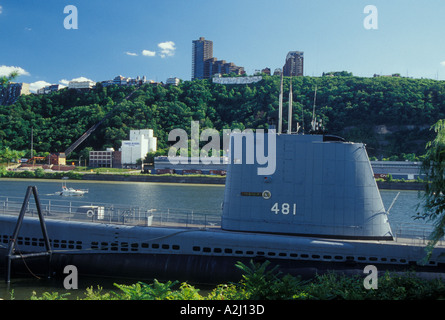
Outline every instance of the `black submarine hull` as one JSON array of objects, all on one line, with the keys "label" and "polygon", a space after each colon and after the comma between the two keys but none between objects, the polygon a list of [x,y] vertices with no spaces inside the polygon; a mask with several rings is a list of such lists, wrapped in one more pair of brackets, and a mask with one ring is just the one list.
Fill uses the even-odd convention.
[{"label": "black submarine hull", "polygon": [[[180,254],[118,253],[60,253],[54,252],[50,258],[44,257],[19,258],[11,261],[12,276],[31,276],[62,278],[67,276],[65,266],[75,266],[79,277],[107,278],[119,280],[126,279],[137,281],[151,281],[155,279],[159,281],[175,281],[215,285],[225,283],[236,282],[242,279],[242,271],[235,265],[240,262],[248,266],[252,263],[259,264],[269,262],[268,268],[275,268],[283,275],[289,274],[304,279],[310,279],[317,275],[332,273],[357,276],[366,276],[365,267],[369,266],[370,262],[348,261],[335,262],[326,261],[278,259],[263,256],[245,257]],[[426,279],[441,278],[445,277],[445,264],[440,263],[434,266],[420,265],[412,262],[407,264],[392,264],[372,263],[380,275],[389,272],[397,274],[411,274]],[[0,264],[0,274],[6,275],[6,264]],[[4,248],[0,252],[0,256],[5,261],[7,252]],[[28,252],[21,252],[22,256]]]}]

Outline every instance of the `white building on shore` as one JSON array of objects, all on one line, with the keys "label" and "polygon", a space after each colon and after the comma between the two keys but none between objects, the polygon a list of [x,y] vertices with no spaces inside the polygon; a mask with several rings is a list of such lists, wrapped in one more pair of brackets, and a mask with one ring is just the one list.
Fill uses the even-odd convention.
[{"label": "white building on shore", "polygon": [[155,152],[157,149],[157,138],[153,136],[153,129],[144,129],[142,130],[130,130],[130,139],[122,141],[121,153],[121,159],[123,167],[131,165],[135,165],[139,159],[144,159],[149,152]]},{"label": "white building on shore", "polygon": [[88,80],[80,81],[74,80],[69,82],[68,87],[70,89],[91,89],[95,86],[95,82]]}]

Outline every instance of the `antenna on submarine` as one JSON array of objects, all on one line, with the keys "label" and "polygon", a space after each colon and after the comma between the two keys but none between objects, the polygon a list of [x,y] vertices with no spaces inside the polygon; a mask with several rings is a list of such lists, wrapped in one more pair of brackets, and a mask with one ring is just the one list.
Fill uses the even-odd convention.
[{"label": "antenna on submarine", "polygon": [[315,131],[316,130],[315,126],[316,128],[315,110],[316,100],[317,89],[317,85],[315,88],[314,98],[313,109],[312,122],[311,120],[312,131]]},{"label": "antenna on submarine", "polygon": [[290,78],[290,87],[289,98],[288,115],[288,129],[287,133],[290,134],[292,133],[292,104],[293,100],[292,85],[292,75]]},{"label": "antenna on submarine", "polygon": [[278,134],[281,134],[282,132],[282,112],[283,94],[283,72],[281,72],[281,83],[280,87],[279,104],[279,111],[278,128]]},{"label": "antenna on submarine", "polygon": [[302,104],[302,112],[301,116],[302,128],[302,133],[304,136],[304,107]]},{"label": "antenna on submarine", "polygon": [[302,111],[301,110],[301,115],[302,129],[302,133],[304,136],[304,107],[302,103],[301,107]]}]

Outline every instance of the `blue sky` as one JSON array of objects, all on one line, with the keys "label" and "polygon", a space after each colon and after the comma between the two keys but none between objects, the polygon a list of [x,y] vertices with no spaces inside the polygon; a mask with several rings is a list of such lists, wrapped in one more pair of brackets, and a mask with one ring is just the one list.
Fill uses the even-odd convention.
[{"label": "blue sky", "polygon": [[[22,72],[17,81],[34,84],[33,88],[46,83],[63,83],[81,76],[96,81],[112,79],[117,75],[130,77],[143,76],[156,81],[164,81],[169,77],[178,77],[184,80],[191,80],[192,41],[202,36],[213,41],[214,56],[244,67],[249,75],[258,69],[283,67],[287,51],[305,51],[304,74],[319,77],[323,72],[347,70],[358,76],[371,77],[375,74],[399,73],[404,76],[445,80],[445,42],[442,37],[445,26],[445,0],[409,0],[273,0],[128,0],[124,1],[106,0],[0,0],[0,76],[14,69]],[[366,29],[362,23],[369,14],[363,12],[366,5],[374,5],[378,11],[378,29]],[[67,4],[77,7],[78,29],[65,29],[64,20],[70,14],[62,12]]]}]

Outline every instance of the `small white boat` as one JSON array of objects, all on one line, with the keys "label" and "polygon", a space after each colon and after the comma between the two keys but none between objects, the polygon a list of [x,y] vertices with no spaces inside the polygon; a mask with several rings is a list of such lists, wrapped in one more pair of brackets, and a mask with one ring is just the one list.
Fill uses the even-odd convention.
[{"label": "small white boat", "polygon": [[56,193],[62,196],[82,196],[86,193],[88,193],[88,189],[75,189],[71,187],[66,187],[66,184],[62,184],[62,191]]}]

